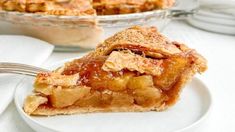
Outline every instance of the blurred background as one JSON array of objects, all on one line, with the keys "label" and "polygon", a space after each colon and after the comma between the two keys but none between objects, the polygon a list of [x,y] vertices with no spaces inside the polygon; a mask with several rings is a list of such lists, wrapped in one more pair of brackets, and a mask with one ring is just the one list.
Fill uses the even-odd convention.
[{"label": "blurred background", "polygon": [[168,26],[170,22],[179,20],[184,21],[196,28],[216,33],[219,33],[229,35],[235,35],[235,4],[234,0],[176,0],[175,5],[171,8],[163,10],[149,11],[150,12],[139,13],[120,15],[109,15],[105,16],[89,17],[85,19],[80,19],[79,17],[69,16],[64,17],[56,16],[49,16],[34,14],[33,13],[29,14],[14,12],[0,12],[0,34],[8,34],[25,35],[37,38],[48,42],[54,45],[56,45],[55,50],[58,51],[84,51],[94,49],[99,42],[119,31],[134,25],[143,25],[156,26],[161,32]]}]

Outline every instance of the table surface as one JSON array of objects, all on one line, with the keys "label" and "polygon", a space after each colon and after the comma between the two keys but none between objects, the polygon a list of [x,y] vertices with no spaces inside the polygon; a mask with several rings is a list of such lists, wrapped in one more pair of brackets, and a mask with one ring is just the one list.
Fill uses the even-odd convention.
[{"label": "table surface", "polygon": [[[210,132],[208,131],[219,132],[223,131],[230,132],[235,131],[235,103],[232,101],[235,101],[235,88],[232,82],[235,82],[235,77],[232,75],[235,75],[235,36],[230,36],[219,34],[212,33],[195,28],[191,26],[186,22],[180,21],[174,21],[169,24],[163,32],[167,36],[173,40],[175,40],[186,43],[190,47],[197,49],[197,51],[207,58],[209,67],[208,71],[202,75],[199,75],[202,80],[206,83],[212,93],[213,99],[213,107],[209,117],[203,125],[196,131],[205,132]],[[0,117],[0,131],[3,130],[11,132],[29,132],[34,131],[29,128],[19,116],[16,111],[14,104],[15,103],[11,103],[7,109]],[[70,58],[74,58],[80,55],[82,53],[61,53],[55,52],[48,59],[43,65],[50,65],[56,62],[66,59]]]}]

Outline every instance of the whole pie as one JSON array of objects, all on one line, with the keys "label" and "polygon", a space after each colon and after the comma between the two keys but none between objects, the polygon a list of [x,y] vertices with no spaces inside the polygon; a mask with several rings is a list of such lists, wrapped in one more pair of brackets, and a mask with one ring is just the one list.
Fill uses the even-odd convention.
[{"label": "whole pie", "polygon": [[164,9],[173,6],[174,2],[174,0],[0,0],[0,6],[3,10],[12,11],[28,12],[32,13],[36,13],[54,15],[72,15],[76,16],[87,15],[93,15],[97,14],[100,15],[121,14],[140,12],[153,10],[156,9]]},{"label": "whole pie", "polygon": [[65,65],[51,72],[38,73],[35,81],[33,94],[26,97],[23,108],[26,113],[30,115],[48,115],[71,114],[97,112],[132,112],[155,111],[161,111],[166,109],[176,103],[179,98],[180,92],[184,86],[193,76],[196,72],[203,73],[207,68],[207,61],[199,54],[194,50],[189,48],[184,44],[168,40],[167,38],[159,33],[155,27],[144,27],[134,26],[118,33],[101,43],[94,51],[83,57],[64,64]]}]

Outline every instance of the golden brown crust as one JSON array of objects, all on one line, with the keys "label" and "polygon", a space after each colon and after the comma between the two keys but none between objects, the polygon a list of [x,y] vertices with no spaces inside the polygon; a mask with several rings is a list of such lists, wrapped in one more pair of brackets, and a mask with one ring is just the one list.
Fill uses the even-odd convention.
[{"label": "golden brown crust", "polygon": [[111,51],[116,50],[129,49],[135,52],[139,52],[143,53],[147,56],[149,56],[155,58],[165,58],[172,55],[182,53],[182,51],[174,44],[169,41],[166,37],[159,33],[155,27],[145,27],[143,28],[139,26],[134,26],[132,27],[127,29],[123,31],[117,33],[113,36],[107,39],[102,43],[98,45],[95,51],[86,56],[88,58],[92,58],[96,56],[99,56],[108,55]]},{"label": "golden brown crust", "polygon": [[156,111],[161,111],[167,109],[167,106],[164,104],[163,104],[160,106],[142,107],[135,105],[137,106],[133,106],[117,107],[110,107],[102,108],[92,107],[88,107],[82,108],[78,106],[72,106],[64,108],[58,109],[59,108],[54,108],[46,106],[42,106],[38,107],[35,111],[30,114],[33,115],[49,116],[58,115],[62,115],[79,114],[88,113],[105,112],[139,112]]},{"label": "golden brown crust", "polygon": [[92,6],[90,1],[86,0],[61,0],[16,0],[2,0],[1,4],[4,10],[10,11],[14,11],[27,12],[44,14],[51,15],[71,15],[78,16],[91,15],[95,15],[96,13]]},{"label": "golden brown crust", "polygon": [[42,12],[45,14],[54,15],[63,15],[78,16],[95,15],[96,13],[94,9],[93,9],[90,1],[86,0],[70,0],[72,1],[64,2],[56,2],[58,3],[47,2],[46,12]]},{"label": "golden brown crust", "polygon": [[104,63],[102,67],[103,70],[108,71],[120,71],[123,69],[127,69],[130,71],[137,71],[142,74],[144,73],[152,75],[160,75],[163,69],[160,65],[164,62],[161,60],[155,60],[150,58],[146,58],[135,54],[130,51],[113,51]]},{"label": "golden brown crust", "polygon": [[51,85],[60,86],[64,86],[66,87],[71,86],[75,86],[77,83],[78,78],[79,80],[79,74],[75,74],[70,76],[60,75],[62,74],[55,72],[51,72],[53,73],[39,73],[37,76],[35,81],[39,83]]},{"label": "golden brown crust", "polygon": [[192,49],[191,49],[187,46],[185,44],[174,41],[173,40],[172,44],[176,45],[182,52],[188,54],[194,63],[195,67],[194,68],[197,72],[202,73],[206,71],[207,69],[207,61],[203,56],[196,52],[196,50]]}]

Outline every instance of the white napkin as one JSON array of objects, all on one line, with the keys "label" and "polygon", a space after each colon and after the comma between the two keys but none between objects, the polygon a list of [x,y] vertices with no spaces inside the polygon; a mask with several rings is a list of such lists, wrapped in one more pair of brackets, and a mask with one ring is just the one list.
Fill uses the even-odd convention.
[{"label": "white napkin", "polygon": [[[55,47],[51,45],[46,42],[36,39],[30,37],[13,35],[0,35],[0,62],[12,62],[28,64],[32,65],[39,66],[49,57],[52,52],[54,48]],[[9,104],[13,98],[14,90],[15,88],[22,78],[22,76],[9,74],[0,74],[0,94],[1,92],[0,101],[0,114],[4,111]]]}]

